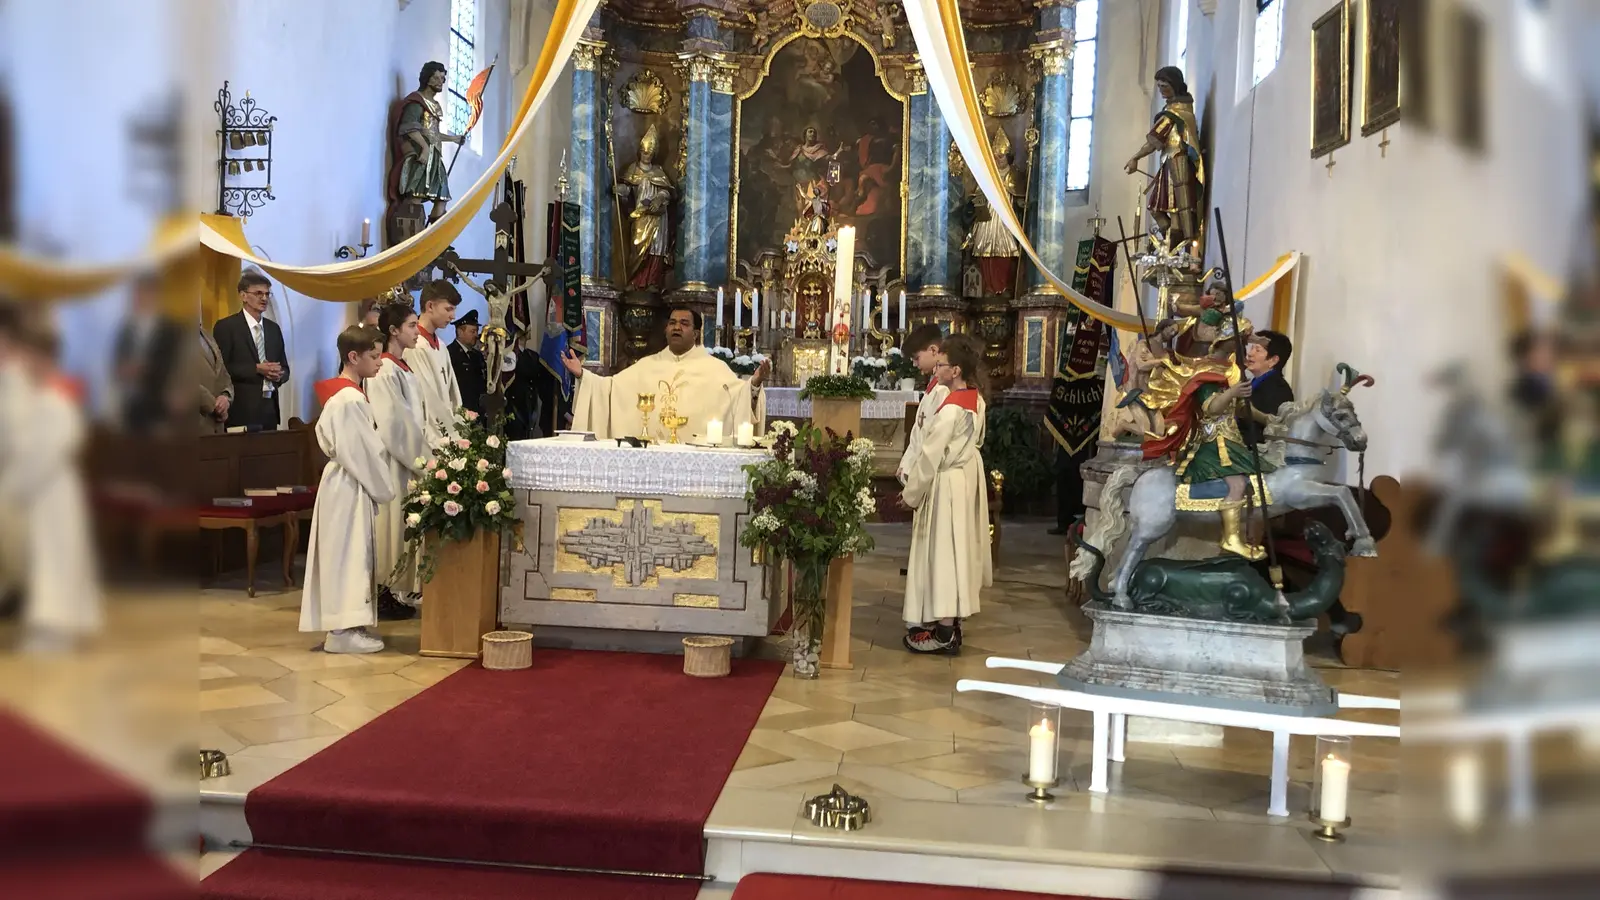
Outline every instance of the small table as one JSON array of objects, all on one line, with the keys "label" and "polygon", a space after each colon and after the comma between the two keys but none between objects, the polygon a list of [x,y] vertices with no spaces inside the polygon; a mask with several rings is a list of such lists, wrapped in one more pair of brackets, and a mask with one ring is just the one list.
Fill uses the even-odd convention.
[{"label": "small table", "polygon": [[[1273,749],[1268,816],[1289,816],[1287,807],[1288,755],[1291,734],[1400,737],[1400,726],[1351,721],[1327,717],[1312,717],[1238,710],[1188,704],[1179,699],[1168,701],[1135,699],[1072,690],[962,679],[957,683],[957,692],[978,691],[1003,694],[1023,699],[1092,712],[1094,725],[1090,792],[1108,793],[1108,760],[1125,761],[1126,720],[1129,715],[1203,724],[1250,728],[1273,734]],[[1012,668],[1058,676],[1065,664],[991,657],[986,660],[987,668]],[[1400,709],[1400,700],[1338,693],[1340,709]]]},{"label": "small table", "polygon": [[242,529],[246,539],[247,596],[255,597],[255,580],[260,528],[283,527],[282,577],[286,590],[294,587],[292,567],[299,540],[299,523],[301,516],[314,507],[315,493],[302,493],[252,498],[252,506],[236,507],[209,505],[200,507],[197,526],[202,530]]}]

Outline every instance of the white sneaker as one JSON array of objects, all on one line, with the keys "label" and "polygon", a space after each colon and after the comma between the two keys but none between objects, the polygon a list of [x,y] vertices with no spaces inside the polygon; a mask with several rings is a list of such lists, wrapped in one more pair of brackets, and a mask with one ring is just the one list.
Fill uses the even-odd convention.
[{"label": "white sneaker", "polygon": [[382,640],[360,629],[344,629],[330,632],[326,636],[323,649],[329,653],[346,653],[361,654],[381,652],[385,647]]},{"label": "white sneaker", "polygon": [[421,608],[423,597],[421,593],[402,592],[395,595],[399,602],[407,606],[414,608]]}]

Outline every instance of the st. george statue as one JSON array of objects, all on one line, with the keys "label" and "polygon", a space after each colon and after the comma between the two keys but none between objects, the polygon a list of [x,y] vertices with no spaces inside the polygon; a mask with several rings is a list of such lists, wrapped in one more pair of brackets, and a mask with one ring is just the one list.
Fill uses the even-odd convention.
[{"label": "st. george statue", "polygon": [[443,108],[438,98],[446,83],[446,67],[441,62],[431,61],[423,66],[419,76],[419,88],[403,99],[392,144],[393,161],[389,173],[391,201],[410,200],[419,203],[432,202],[428,224],[440,219],[447,210],[450,197],[443,147],[445,143],[461,144],[465,137],[442,132]]},{"label": "st. george statue", "polygon": [[668,225],[668,215],[673,193],[673,187],[663,167],[654,161],[659,145],[657,126],[653,122],[640,140],[638,158],[622,174],[620,184],[615,185],[615,192],[620,201],[632,200],[627,217],[631,225],[626,252],[628,283],[630,287],[643,289],[660,288],[672,263],[672,245]]},{"label": "st. george statue", "polygon": [[[666,328],[667,348],[642,359],[611,377],[586,372],[578,355],[570,350],[563,359],[566,370],[579,380],[573,403],[573,430],[593,432],[600,440],[634,436],[665,443],[669,432],[660,419],[668,391],[675,393],[676,414],[688,419],[679,429],[683,435],[706,435],[709,421],[721,420],[725,435],[735,435],[740,424],[750,423],[756,435],[764,432],[765,408],[764,392],[758,389],[768,370],[767,362],[747,381],[734,373],[727,363],[709,354],[701,343],[701,314],[681,307],[670,310]],[[639,394],[655,394],[655,411],[650,414],[648,429],[638,406]]]}]

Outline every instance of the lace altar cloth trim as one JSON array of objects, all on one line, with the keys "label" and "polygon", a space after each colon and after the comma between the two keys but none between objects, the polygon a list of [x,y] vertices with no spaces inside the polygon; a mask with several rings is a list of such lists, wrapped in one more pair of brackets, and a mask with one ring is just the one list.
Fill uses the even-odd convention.
[{"label": "lace altar cloth trim", "polygon": [[551,439],[512,441],[506,450],[514,488],[527,490],[744,499],[748,481],[743,466],[771,458],[767,450],[697,448],[684,445],[655,445],[645,448],[620,447],[612,440],[573,442]]},{"label": "lace altar cloth trim", "polygon": [[[887,420],[902,421],[905,416],[905,404],[918,402],[919,391],[892,391],[876,390],[874,399],[862,401],[862,420]],[[769,417],[790,418],[809,418],[811,414],[811,402],[799,398],[800,388],[766,388],[766,412]]]}]

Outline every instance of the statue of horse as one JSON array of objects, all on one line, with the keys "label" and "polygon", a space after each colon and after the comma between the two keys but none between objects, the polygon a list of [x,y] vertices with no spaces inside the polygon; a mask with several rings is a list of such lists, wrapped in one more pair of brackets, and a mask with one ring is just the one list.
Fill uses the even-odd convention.
[{"label": "statue of horse", "polygon": [[[1284,404],[1268,430],[1261,454],[1279,467],[1265,476],[1266,490],[1272,501],[1268,516],[1290,511],[1335,506],[1340,509],[1347,523],[1346,538],[1353,541],[1351,556],[1376,557],[1376,544],[1359,507],[1344,484],[1333,481],[1332,455],[1340,448],[1364,453],[1368,439],[1348,394],[1354,386],[1373,383],[1370,376],[1360,375],[1340,364],[1347,384],[1340,390],[1326,389],[1306,399]],[[1179,519],[1217,518],[1214,512],[1177,510],[1176,505],[1178,479],[1173,467],[1127,465],[1113,471],[1101,492],[1101,513],[1094,528],[1083,539],[1111,556],[1118,541],[1128,536],[1127,545],[1113,569],[1110,587],[1116,609],[1131,609],[1128,582],[1149,546],[1167,534]],[[1075,555],[1070,571],[1072,577],[1084,582],[1099,573],[1094,559],[1085,554]]]}]

